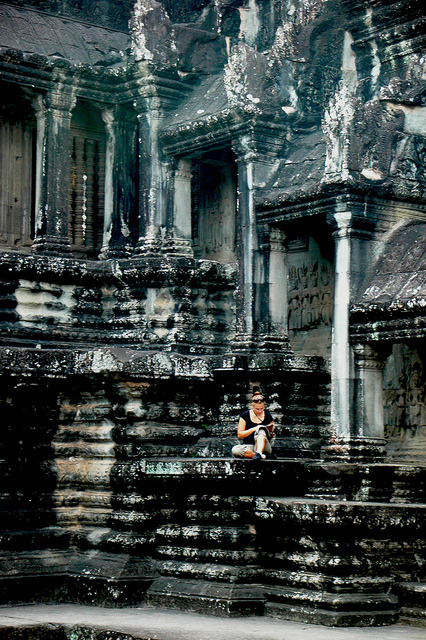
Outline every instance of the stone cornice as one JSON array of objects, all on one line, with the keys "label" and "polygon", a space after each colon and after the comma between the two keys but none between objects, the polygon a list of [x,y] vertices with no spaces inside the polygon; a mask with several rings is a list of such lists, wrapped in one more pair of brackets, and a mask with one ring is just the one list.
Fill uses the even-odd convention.
[{"label": "stone cornice", "polygon": [[[262,222],[287,222],[333,212],[338,207],[345,206],[353,209],[355,216],[361,220],[366,218],[376,221],[376,226],[380,227],[382,223],[395,223],[402,219],[406,219],[422,221],[426,220],[426,204],[393,199],[386,199],[363,194],[349,188],[330,188],[328,184],[321,194],[302,201],[279,203],[273,203],[262,197],[261,191],[258,195],[257,214],[258,220]],[[387,228],[388,224],[385,224],[383,230]]]},{"label": "stone cornice", "polygon": [[26,56],[16,51],[1,51],[0,56],[0,74],[3,81],[30,88],[34,91],[44,92],[56,84],[58,69],[65,84],[73,85],[76,97],[107,104],[112,103],[116,104],[135,103],[135,107],[147,112],[151,107],[150,98],[156,97],[162,109],[168,110],[176,106],[188,93],[189,89],[183,82],[167,73],[157,72],[148,65],[143,70],[139,66],[133,65],[128,68],[116,68],[76,67],[62,60],[54,63],[37,55]]},{"label": "stone cornice", "polygon": [[225,264],[209,261],[183,257],[141,257],[120,260],[116,259],[95,261],[89,260],[79,260],[72,257],[53,256],[37,254],[26,254],[10,251],[0,251],[0,277],[4,280],[16,280],[23,279],[50,282],[73,283],[92,285],[107,283],[114,285],[153,286],[175,286],[184,284],[195,286],[213,286],[222,289],[231,289],[235,288],[236,267],[233,263]]},{"label": "stone cornice", "polygon": [[361,309],[358,305],[351,310],[349,337],[351,344],[366,343],[398,342],[415,341],[423,341],[426,337],[426,307],[413,304],[410,310],[401,306],[397,311],[384,305],[380,307],[365,307]]},{"label": "stone cornice", "polygon": [[267,115],[249,114],[241,110],[229,108],[221,112],[191,123],[183,123],[173,129],[163,130],[160,135],[164,151],[168,155],[193,155],[199,152],[221,147],[227,144],[237,144],[240,137],[247,134],[251,137],[253,144],[253,151],[262,155],[268,153],[272,158],[282,146],[282,140],[287,130],[287,123],[274,122],[273,118],[269,119]]},{"label": "stone cornice", "polygon": [[152,376],[158,378],[210,379],[214,370],[220,366],[222,357],[205,355],[201,357],[169,352],[162,352],[126,346],[92,346],[76,348],[74,342],[67,345],[53,346],[49,348],[35,347],[30,344],[17,346],[0,346],[0,375],[13,371],[19,375],[33,378],[36,370],[38,376],[55,379],[66,378],[70,375],[82,375],[90,373],[103,374],[114,374],[130,376]]}]

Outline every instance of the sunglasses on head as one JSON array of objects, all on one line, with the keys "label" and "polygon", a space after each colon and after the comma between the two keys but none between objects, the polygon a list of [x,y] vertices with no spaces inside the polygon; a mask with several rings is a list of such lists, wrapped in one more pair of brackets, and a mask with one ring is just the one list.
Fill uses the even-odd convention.
[{"label": "sunglasses on head", "polygon": [[264,402],[264,398],[262,397],[257,397],[253,399],[253,402],[256,403],[262,403]]}]

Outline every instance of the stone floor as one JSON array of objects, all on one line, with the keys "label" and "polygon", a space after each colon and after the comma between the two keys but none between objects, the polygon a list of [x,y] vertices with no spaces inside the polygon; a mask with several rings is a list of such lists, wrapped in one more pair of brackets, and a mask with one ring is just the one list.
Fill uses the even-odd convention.
[{"label": "stone floor", "polygon": [[[57,625],[68,628],[84,626],[94,629],[128,634],[126,640],[134,639],[155,640],[426,640],[426,629],[402,625],[374,628],[332,628],[261,617],[251,617],[234,619],[145,607],[133,607],[116,609],[68,604],[51,605],[0,606],[0,638],[24,637],[21,633],[30,627],[34,628],[34,638],[41,637],[36,630],[39,625]],[[114,638],[113,634],[108,634],[108,638]],[[25,637],[33,638],[27,633]]]}]

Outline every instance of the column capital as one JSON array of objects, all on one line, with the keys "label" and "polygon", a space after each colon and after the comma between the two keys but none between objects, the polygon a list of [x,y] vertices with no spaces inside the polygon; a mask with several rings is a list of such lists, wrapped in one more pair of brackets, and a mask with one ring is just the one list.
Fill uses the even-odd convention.
[{"label": "column capital", "polygon": [[365,216],[363,210],[360,210],[359,206],[352,208],[348,205],[344,204],[336,205],[336,211],[330,211],[327,215],[327,222],[330,226],[334,237],[336,238],[355,237],[368,239],[372,237],[375,227],[375,223],[372,219]]},{"label": "column capital", "polygon": [[333,229],[333,235],[339,237],[343,237],[348,236],[353,224],[353,214],[350,210],[345,210],[327,214],[327,221]]},{"label": "column capital", "polygon": [[375,349],[369,344],[355,344],[353,348],[355,364],[359,369],[369,369],[382,370],[385,365],[385,360],[387,355],[383,349]]},{"label": "column capital", "polygon": [[265,224],[263,224],[258,226],[259,242],[259,251],[263,252],[268,251],[287,253],[287,248],[285,244],[286,235],[282,229]]},{"label": "column capital", "polygon": [[48,90],[43,99],[45,108],[54,111],[59,115],[62,113],[64,117],[71,116],[72,111],[76,105],[77,100],[74,87],[68,85],[60,87],[55,86]]},{"label": "column capital", "polygon": [[170,170],[174,170],[174,178],[181,178],[185,180],[190,180],[193,176],[191,170],[191,166],[192,164],[190,160],[185,159],[181,159],[175,164],[170,163]]},{"label": "column capital", "polygon": [[250,134],[245,134],[239,138],[232,141],[232,149],[236,156],[236,163],[248,164],[255,161],[257,158],[257,152],[253,138]]}]

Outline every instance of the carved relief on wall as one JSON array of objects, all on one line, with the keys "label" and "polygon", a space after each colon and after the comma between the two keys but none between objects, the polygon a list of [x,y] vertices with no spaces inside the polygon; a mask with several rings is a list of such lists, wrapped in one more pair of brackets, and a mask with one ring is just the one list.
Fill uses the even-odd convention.
[{"label": "carved relief on wall", "polygon": [[203,162],[193,168],[192,199],[192,226],[195,257],[222,262],[233,262],[235,258],[235,243],[236,239],[235,230],[236,194],[235,176],[232,167],[228,164],[211,164]]},{"label": "carved relief on wall", "polygon": [[330,325],[332,320],[333,300],[332,274],[330,265],[323,261],[318,260],[313,264],[304,264],[300,267],[292,266],[289,271],[289,314],[288,318],[289,329],[294,330],[308,329],[322,324]]},{"label": "carved relief on wall", "polygon": [[404,112],[392,105],[385,105],[375,99],[363,105],[359,105],[355,112],[353,124],[353,134],[350,147],[349,165],[351,170],[358,171],[366,178],[372,180],[383,180],[388,176],[398,134],[403,131],[404,119]]},{"label": "carved relief on wall", "polygon": [[426,404],[425,373],[423,363],[417,353],[401,345],[396,348],[386,364],[384,375],[384,406],[385,434],[388,439],[402,439],[408,436],[414,437],[421,428],[426,425]]}]

